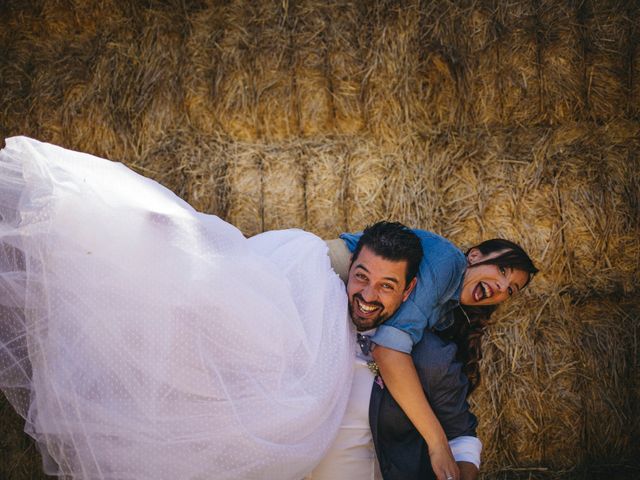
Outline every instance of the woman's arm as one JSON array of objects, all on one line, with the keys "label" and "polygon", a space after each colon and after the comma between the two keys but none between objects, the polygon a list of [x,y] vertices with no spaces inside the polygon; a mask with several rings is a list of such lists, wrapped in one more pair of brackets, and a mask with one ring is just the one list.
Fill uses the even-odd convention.
[{"label": "woman's arm", "polygon": [[459,470],[450,450],[446,436],[425,395],[412,359],[410,355],[378,345],[373,351],[372,355],[379,369],[385,385],[393,397],[425,440],[428,446],[431,464],[438,480],[444,480],[448,478],[460,479]]}]

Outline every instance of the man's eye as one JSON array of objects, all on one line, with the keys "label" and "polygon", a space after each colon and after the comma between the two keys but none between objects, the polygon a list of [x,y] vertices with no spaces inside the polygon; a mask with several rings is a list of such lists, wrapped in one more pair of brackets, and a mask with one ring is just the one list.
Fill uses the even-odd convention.
[{"label": "man's eye", "polygon": [[392,290],[393,288],[393,286],[389,284],[383,284],[382,287],[383,288],[387,290]]},{"label": "man's eye", "polygon": [[357,279],[362,280],[366,280],[366,276],[364,274],[360,273],[356,273],[355,275]]},{"label": "man's eye", "polygon": [[502,275],[505,275],[506,273],[505,268],[503,267],[499,267],[499,270]]},{"label": "man's eye", "polygon": [[513,290],[510,286],[508,289],[508,292],[509,296],[513,295]]}]

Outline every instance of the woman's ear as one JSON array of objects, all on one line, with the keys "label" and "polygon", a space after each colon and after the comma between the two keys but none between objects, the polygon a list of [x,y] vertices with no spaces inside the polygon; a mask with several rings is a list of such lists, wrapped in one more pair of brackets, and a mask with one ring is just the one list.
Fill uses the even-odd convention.
[{"label": "woman's ear", "polygon": [[478,248],[475,247],[470,249],[467,255],[467,261],[469,265],[472,265],[479,262],[484,256],[480,251]]}]

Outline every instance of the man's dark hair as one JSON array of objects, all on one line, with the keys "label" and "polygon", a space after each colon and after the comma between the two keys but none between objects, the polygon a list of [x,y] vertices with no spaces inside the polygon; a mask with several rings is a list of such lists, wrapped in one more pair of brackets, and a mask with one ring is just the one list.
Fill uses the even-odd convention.
[{"label": "man's dark hair", "polygon": [[406,287],[413,279],[417,274],[423,255],[423,251],[420,240],[409,228],[398,222],[393,222],[381,221],[365,228],[353,252],[352,259],[352,263],[356,260],[362,248],[366,246],[375,254],[387,260],[394,261],[407,261],[406,282]]}]

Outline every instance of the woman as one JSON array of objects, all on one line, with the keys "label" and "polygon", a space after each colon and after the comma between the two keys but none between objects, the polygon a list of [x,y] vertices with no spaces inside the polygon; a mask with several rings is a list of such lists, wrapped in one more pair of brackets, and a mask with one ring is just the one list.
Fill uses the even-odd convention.
[{"label": "woman", "polygon": [[[419,270],[416,288],[395,315],[378,327],[371,339],[376,346],[373,356],[388,389],[429,446],[430,461],[437,478],[441,480],[458,478],[459,472],[448,445],[446,433],[441,426],[424,393],[410,354],[414,345],[420,341],[425,330],[443,331],[451,328],[454,321],[454,311],[463,314],[474,312],[488,317],[497,305],[523,290],[537,270],[524,250],[514,243],[500,239],[489,240],[471,249],[465,254],[447,240],[431,232],[413,230],[420,239],[424,254]],[[355,254],[360,234],[342,234],[342,238],[347,248]]]},{"label": "woman", "polygon": [[[460,305],[450,313],[451,323],[444,329],[434,329],[417,344],[412,356],[417,369],[422,387],[451,444],[456,461],[467,462],[464,470],[460,469],[460,478],[464,480],[477,477],[477,469],[471,465],[479,466],[481,444],[466,435],[475,436],[475,418],[469,411],[469,407],[465,400],[479,385],[481,378],[479,363],[482,357],[481,342],[490,317],[500,302],[482,306],[463,304],[470,301],[463,293]],[[387,389],[374,385],[372,393],[370,416],[376,450],[381,467],[382,475],[385,480],[412,480],[436,478],[429,460],[429,450],[425,441],[398,405]],[[482,268],[491,275],[507,270],[519,271],[527,274],[520,288],[525,287],[537,270],[528,256],[519,246],[503,239],[494,239],[483,242],[466,253],[467,258],[473,257],[475,249],[479,251],[486,260],[472,264],[466,269],[463,283],[470,284],[472,279],[478,279]]]}]

